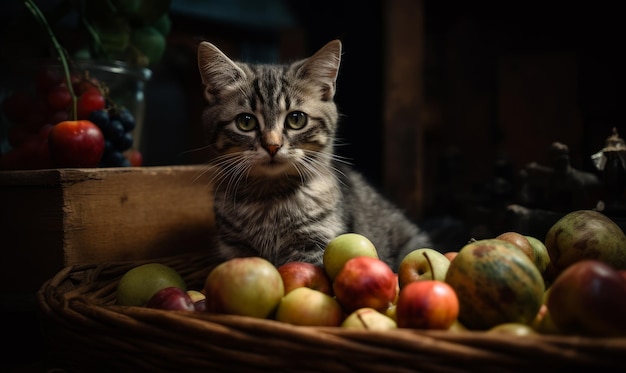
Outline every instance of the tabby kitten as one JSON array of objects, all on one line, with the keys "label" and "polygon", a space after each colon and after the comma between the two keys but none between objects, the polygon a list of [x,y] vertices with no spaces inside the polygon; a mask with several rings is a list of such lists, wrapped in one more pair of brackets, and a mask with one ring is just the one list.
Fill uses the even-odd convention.
[{"label": "tabby kitten", "polygon": [[208,133],[208,148],[212,151],[213,180],[215,192],[214,206],[217,228],[216,245],[224,259],[254,255],[266,258],[277,266],[290,261],[304,261],[321,264],[324,249],[329,240],[343,233],[354,232],[367,236],[377,248],[380,258],[396,269],[399,261],[408,251],[431,245],[428,235],[411,222],[395,207],[378,193],[361,175],[340,162],[333,149],[338,122],[338,110],[333,100],[341,55],[341,42],[337,40],[328,43],[311,57],[289,64],[251,64],[233,61],[212,44],[203,41],[198,47],[198,60],[207,106],[203,113],[203,123]]}]

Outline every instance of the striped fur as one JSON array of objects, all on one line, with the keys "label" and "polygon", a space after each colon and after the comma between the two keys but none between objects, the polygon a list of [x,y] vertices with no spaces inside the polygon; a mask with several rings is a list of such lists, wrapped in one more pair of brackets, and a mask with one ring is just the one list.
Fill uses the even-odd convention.
[{"label": "striped fur", "polygon": [[359,232],[372,240],[382,258],[396,269],[398,260],[411,250],[431,245],[428,236],[412,223],[334,153],[334,144],[339,115],[333,99],[340,62],[341,43],[336,40],[327,44],[311,57],[289,64],[249,64],[233,61],[208,42],[201,43],[198,50],[198,62],[208,104],[203,114],[203,122],[207,130],[208,146],[212,153],[211,163],[214,168],[215,212],[218,230],[216,246],[225,259],[241,256],[259,255],[278,265],[291,261],[307,261],[321,265],[323,250],[329,240],[344,232]]}]

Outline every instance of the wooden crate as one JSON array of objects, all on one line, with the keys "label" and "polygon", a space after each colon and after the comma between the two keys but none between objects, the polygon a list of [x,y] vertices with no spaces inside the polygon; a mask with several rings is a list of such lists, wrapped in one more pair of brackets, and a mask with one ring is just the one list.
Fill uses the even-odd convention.
[{"label": "wooden crate", "polygon": [[187,166],[80,169],[61,169],[0,172],[0,230],[2,254],[2,267],[0,271],[0,293],[36,292],[45,281],[67,265],[122,260],[146,259],[210,249],[208,242],[213,231],[212,192],[206,166]]}]

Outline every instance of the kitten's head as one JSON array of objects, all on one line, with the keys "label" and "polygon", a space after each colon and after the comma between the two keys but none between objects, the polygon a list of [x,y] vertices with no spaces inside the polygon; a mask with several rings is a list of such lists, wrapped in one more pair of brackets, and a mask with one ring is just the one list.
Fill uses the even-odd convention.
[{"label": "kitten's head", "polygon": [[213,165],[225,169],[222,175],[243,175],[247,178],[283,176],[306,178],[327,165],[332,156],[333,144],[338,118],[337,108],[333,100],[341,53],[341,44],[339,40],[330,42],[309,58],[285,65],[271,64],[250,64],[233,61],[216,47],[208,42],[202,42],[198,49],[198,60],[201,77],[205,88],[204,95],[208,103],[203,115],[203,123],[208,133],[208,145],[214,154]]}]

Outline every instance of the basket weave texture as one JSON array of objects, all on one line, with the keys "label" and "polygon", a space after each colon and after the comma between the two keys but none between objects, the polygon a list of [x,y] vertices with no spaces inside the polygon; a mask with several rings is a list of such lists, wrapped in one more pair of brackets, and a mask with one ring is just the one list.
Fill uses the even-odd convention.
[{"label": "basket weave texture", "polygon": [[208,273],[218,263],[210,256],[199,254],[141,261],[117,262],[68,266],[45,283],[37,294],[42,316],[42,328],[56,362],[67,372],[132,371],[171,372],[455,372],[514,372],[579,370],[585,368],[600,369],[605,372],[626,370],[626,338],[593,338],[545,335],[530,337],[518,337],[474,331],[463,332],[399,329],[390,331],[371,331],[347,329],[336,327],[302,327],[269,320],[229,315],[218,315],[199,312],[170,311],[115,305],[115,289],[120,278],[128,270],[142,263],[160,262],[176,269],[185,279],[189,287],[200,289]]}]

